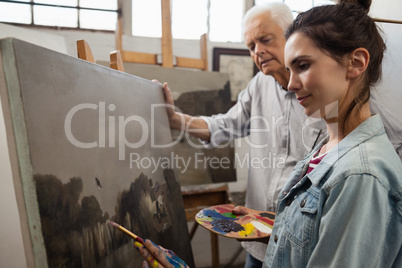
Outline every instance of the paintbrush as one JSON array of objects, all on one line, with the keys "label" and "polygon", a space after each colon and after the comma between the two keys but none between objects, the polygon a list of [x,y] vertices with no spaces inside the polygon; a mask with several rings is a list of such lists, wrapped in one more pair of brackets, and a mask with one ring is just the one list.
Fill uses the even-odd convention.
[{"label": "paintbrush", "polygon": [[142,244],[144,243],[143,239],[139,237],[122,226],[112,221],[109,221],[109,224],[118,229],[122,231],[131,237],[135,240],[141,243]]}]

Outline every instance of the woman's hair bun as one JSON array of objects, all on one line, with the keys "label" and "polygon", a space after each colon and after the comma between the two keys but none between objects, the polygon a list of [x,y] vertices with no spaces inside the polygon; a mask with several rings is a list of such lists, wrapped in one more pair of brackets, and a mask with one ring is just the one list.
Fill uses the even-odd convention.
[{"label": "woman's hair bun", "polygon": [[373,0],[338,0],[339,5],[341,3],[357,4],[361,6],[365,9],[367,13],[369,12],[372,1]]}]

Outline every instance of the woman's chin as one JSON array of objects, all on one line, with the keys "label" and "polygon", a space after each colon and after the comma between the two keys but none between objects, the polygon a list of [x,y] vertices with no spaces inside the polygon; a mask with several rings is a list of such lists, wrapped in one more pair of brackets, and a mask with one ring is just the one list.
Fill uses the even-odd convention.
[{"label": "woman's chin", "polygon": [[305,107],[305,112],[308,117],[317,118],[319,119],[322,118],[322,113],[321,115],[320,110],[313,110],[306,108]]},{"label": "woman's chin", "polygon": [[320,113],[317,112],[307,108],[304,108],[304,113],[309,117],[317,118],[321,118],[321,117]]}]

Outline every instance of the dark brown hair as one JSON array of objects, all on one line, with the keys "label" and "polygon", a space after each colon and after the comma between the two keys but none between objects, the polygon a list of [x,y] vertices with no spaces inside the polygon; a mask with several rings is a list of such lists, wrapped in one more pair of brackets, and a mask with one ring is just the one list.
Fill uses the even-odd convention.
[{"label": "dark brown hair", "polygon": [[369,100],[370,96],[370,87],[380,80],[381,76],[381,66],[384,52],[386,47],[378,28],[374,21],[367,14],[370,8],[371,0],[340,0],[340,4],[315,7],[305,12],[299,14],[292,24],[288,28],[285,34],[286,40],[293,34],[299,32],[310,38],[314,42],[317,47],[321,49],[340,63],[346,54],[353,52],[356,49],[361,47],[367,49],[370,55],[370,59],[364,77],[363,83],[356,93],[354,100],[350,106],[342,119],[344,123],[352,111],[355,107],[359,108]]},{"label": "dark brown hair", "polygon": [[368,13],[372,2],[371,0],[338,0],[339,5],[340,4],[344,3],[353,4],[358,4],[363,7],[366,11],[366,13]]}]

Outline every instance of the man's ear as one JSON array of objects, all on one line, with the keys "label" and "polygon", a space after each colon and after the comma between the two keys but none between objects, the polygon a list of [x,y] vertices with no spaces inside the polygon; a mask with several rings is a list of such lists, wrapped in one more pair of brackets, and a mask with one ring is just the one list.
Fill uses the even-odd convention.
[{"label": "man's ear", "polygon": [[360,75],[364,73],[367,68],[370,59],[370,55],[368,51],[364,48],[358,48],[351,52],[349,56],[348,61],[347,77],[351,79],[359,77]]}]

